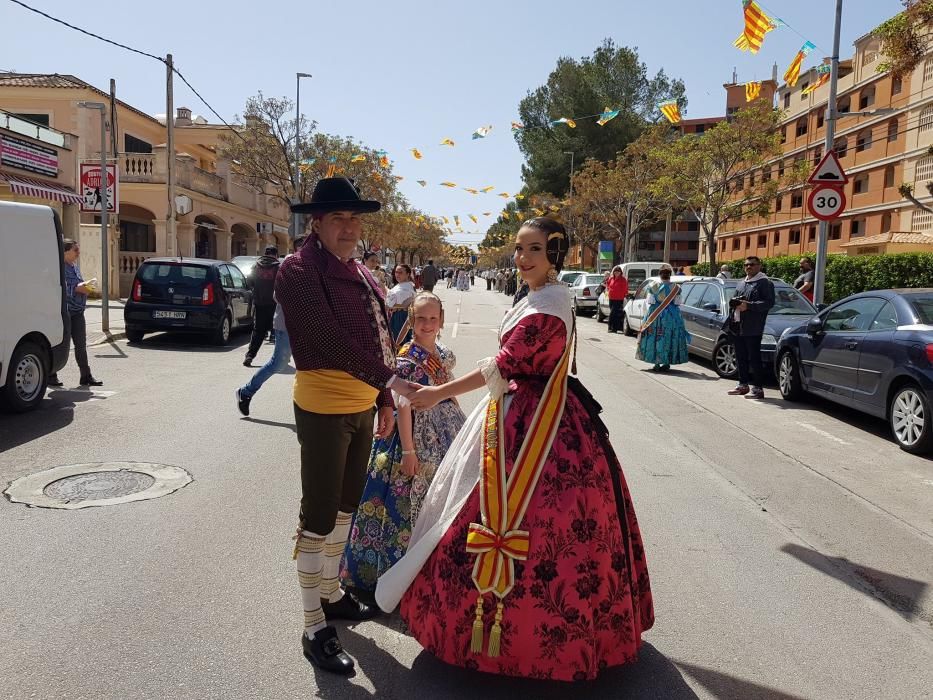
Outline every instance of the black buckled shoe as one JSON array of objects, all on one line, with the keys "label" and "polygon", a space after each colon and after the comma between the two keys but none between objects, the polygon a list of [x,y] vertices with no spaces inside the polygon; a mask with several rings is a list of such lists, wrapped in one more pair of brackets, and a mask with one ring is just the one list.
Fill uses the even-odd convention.
[{"label": "black buckled shoe", "polygon": [[90,375],[80,379],[79,386],[87,386],[94,387],[103,385],[103,382]]},{"label": "black buckled shoe", "polygon": [[63,382],[58,378],[56,374],[52,374],[54,375],[50,375],[47,384],[50,387],[63,387]]},{"label": "black buckled shoe", "polygon": [[370,606],[360,601],[349,592],[345,592],[344,595],[338,602],[334,603],[322,600],[321,605],[324,614],[327,619],[341,619],[353,621],[363,621],[375,618],[380,612],[379,608],[375,606]]},{"label": "black buckled shoe", "polygon": [[355,665],[353,659],[345,652],[333,626],[328,626],[315,633],[313,638],[309,638],[306,634],[302,633],[302,645],[305,658],[322,670],[342,675],[350,675],[354,670]]}]

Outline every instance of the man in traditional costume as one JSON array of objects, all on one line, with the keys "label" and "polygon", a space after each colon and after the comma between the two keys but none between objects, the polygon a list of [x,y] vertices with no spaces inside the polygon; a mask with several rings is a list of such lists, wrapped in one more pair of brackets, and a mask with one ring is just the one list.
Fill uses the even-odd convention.
[{"label": "man in traditional costume", "polygon": [[374,415],[378,406],[377,436],[389,435],[394,427],[392,389],[407,397],[413,388],[394,375],[395,357],[382,288],[365,266],[354,259],[361,234],[361,214],[378,211],[381,203],[362,199],[354,184],[346,178],[326,178],[318,182],[310,202],[293,206],[292,211],[312,215],[312,233],[300,251],[282,262],[274,289],[284,315],[297,370],[294,391],[296,430],[301,449],[302,496],[295,550],[304,611],[303,652],[320,669],[343,674],[352,673],[355,663],[344,651],[335,630],[326,620],[338,618],[361,621],[379,613],[343,591],[338,582],[340,560],[367,476],[366,470],[374,433]]}]

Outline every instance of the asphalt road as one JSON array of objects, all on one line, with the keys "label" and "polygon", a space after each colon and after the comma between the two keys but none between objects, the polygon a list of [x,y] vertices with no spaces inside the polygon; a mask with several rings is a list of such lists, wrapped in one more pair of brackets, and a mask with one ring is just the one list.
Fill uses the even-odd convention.
[{"label": "asphalt road", "polygon": [[[290,400],[291,376],[275,376],[254,400],[250,420],[236,412],[232,392],[252,371],[241,366],[245,336],[225,350],[158,335],[137,346],[119,342],[91,349],[92,370],[107,383],[99,391],[57,390],[30,416],[0,416],[0,484],[57,465],[115,460],[155,462],[183,467],[195,478],[186,488],[156,500],[71,511],[30,508],[0,498],[0,696],[15,698],[484,698],[683,698],[933,698],[933,461],[904,454],[888,440],[885,424],[821,401],[787,405],[773,389],[762,404],[724,395],[730,387],[701,362],[658,376],[634,359],[634,339],[608,334],[605,325],[584,317],[579,324],[579,376],[605,408],[604,416],[630,483],[645,540],[657,615],[637,665],[610,670],[593,683],[570,686],[480,675],[442,665],[405,634],[397,616],[340,628],[344,644],[359,664],[351,680],[319,674],[300,656],[301,610],[291,551],[298,499],[297,454]],[[510,300],[477,286],[468,294],[439,289],[447,305],[446,341],[458,355],[462,373],[496,350],[496,326]],[[60,374],[69,386],[77,383],[77,369],[72,364]],[[480,396],[463,401],[468,411]]]}]

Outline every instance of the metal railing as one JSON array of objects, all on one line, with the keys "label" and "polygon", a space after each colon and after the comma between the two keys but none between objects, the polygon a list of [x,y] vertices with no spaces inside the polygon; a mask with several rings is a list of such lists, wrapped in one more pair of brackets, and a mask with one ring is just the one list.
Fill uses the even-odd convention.
[{"label": "metal railing", "polygon": [[68,135],[45,126],[15,116],[6,112],[0,111],[0,128],[10,131],[56,146],[65,147],[69,143]]}]

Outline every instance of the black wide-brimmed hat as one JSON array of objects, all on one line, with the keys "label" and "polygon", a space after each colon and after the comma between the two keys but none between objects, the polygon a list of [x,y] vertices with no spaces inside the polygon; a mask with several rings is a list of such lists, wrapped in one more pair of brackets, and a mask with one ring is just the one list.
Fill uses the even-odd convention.
[{"label": "black wide-brimmed hat", "polygon": [[316,185],[311,198],[309,202],[292,205],[291,212],[298,213],[320,214],[335,211],[351,211],[363,213],[370,213],[378,211],[382,206],[378,201],[362,199],[358,189],[350,179],[342,177],[320,179]]}]

